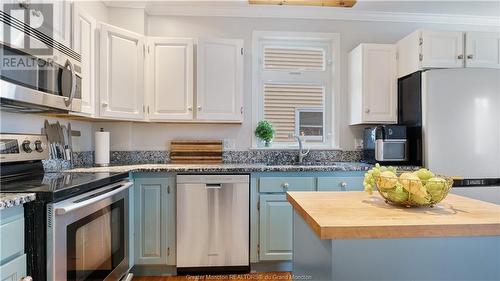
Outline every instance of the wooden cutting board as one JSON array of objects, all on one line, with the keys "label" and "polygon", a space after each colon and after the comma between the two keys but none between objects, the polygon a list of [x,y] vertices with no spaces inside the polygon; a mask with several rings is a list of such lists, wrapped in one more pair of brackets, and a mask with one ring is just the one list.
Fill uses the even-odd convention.
[{"label": "wooden cutting board", "polygon": [[218,164],[222,163],[222,156],[223,142],[219,140],[212,140],[208,141],[196,140],[194,141],[183,140],[179,141],[171,141],[171,152],[170,156],[171,160],[171,163],[178,164]]}]

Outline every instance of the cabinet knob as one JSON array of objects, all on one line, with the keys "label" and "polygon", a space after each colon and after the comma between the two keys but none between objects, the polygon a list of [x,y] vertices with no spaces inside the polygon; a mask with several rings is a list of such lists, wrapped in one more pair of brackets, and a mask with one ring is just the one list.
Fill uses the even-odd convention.
[{"label": "cabinet knob", "polygon": [[282,184],[282,188],[284,189],[288,189],[289,187],[289,183],[285,182],[283,183]]},{"label": "cabinet knob", "polygon": [[474,56],[471,54],[470,53],[467,57],[467,59],[473,59]]},{"label": "cabinet knob", "polygon": [[364,110],[365,113],[370,113],[370,109],[369,108],[365,108],[365,112]]},{"label": "cabinet knob", "polygon": [[457,59],[463,59],[464,58],[463,54],[461,54],[457,56]]},{"label": "cabinet knob", "polygon": [[103,100],[102,105],[103,107],[107,107],[108,106],[108,102],[104,101]]},{"label": "cabinet knob", "polygon": [[201,106],[197,106],[198,111],[201,111],[202,107]]},{"label": "cabinet knob", "polygon": [[191,111],[193,110],[193,107],[192,106],[188,106],[188,110]]},{"label": "cabinet knob", "polygon": [[342,191],[346,191],[347,185],[347,183],[345,182],[341,182],[340,185]]}]

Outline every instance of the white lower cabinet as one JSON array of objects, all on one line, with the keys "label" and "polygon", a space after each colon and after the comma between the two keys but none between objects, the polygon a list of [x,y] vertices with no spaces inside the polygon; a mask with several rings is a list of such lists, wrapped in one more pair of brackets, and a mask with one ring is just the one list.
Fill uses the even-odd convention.
[{"label": "white lower cabinet", "polygon": [[155,121],[172,120],[193,120],[193,39],[148,37],[148,57],[146,62],[147,68],[146,77],[147,109],[149,120]]},{"label": "white lower cabinet", "polygon": [[242,121],[243,117],[243,40],[221,39],[199,39],[197,49],[197,94],[196,98],[197,104],[196,119],[207,121]]},{"label": "white lower cabinet", "polygon": [[112,119],[129,120],[144,120],[145,115],[144,94],[144,66],[145,48],[143,36],[111,25],[100,23],[100,92],[99,97],[100,107],[100,116]]},{"label": "white lower cabinet", "polygon": [[134,175],[134,224],[135,228],[134,233],[134,253],[136,265],[175,265],[175,177],[154,173],[146,173]]}]

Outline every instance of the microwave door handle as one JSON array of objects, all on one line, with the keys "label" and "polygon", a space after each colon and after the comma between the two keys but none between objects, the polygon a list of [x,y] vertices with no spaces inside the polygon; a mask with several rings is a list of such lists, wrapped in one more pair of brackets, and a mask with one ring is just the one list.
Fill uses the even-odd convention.
[{"label": "microwave door handle", "polygon": [[68,204],[64,206],[58,207],[55,208],[55,213],[58,215],[63,215],[72,212],[76,210],[87,206],[95,203],[103,199],[108,198],[129,188],[132,184],[131,182],[127,182],[125,183],[120,183],[119,185],[115,185],[115,187],[121,185],[121,187],[115,189],[109,192],[104,193],[94,197],[93,198],[91,194],[89,199],[80,202]]},{"label": "microwave door handle", "polygon": [[64,68],[65,66],[65,68],[69,66],[71,73],[71,87],[69,96],[65,102],[66,106],[70,106],[72,102],[76,92],[76,74],[75,72],[73,63],[68,59],[67,59]]}]

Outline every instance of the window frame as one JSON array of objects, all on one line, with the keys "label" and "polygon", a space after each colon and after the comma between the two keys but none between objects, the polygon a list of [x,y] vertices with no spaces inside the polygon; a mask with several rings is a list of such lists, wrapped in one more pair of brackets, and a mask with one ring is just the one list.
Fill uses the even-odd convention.
[{"label": "window frame", "polygon": [[[259,146],[259,141],[253,133],[257,124],[263,117],[263,89],[264,83],[282,83],[286,81],[262,81],[261,73],[264,68],[262,55],[261,42],[265,40],[282,40],[310,42],[319,42],[328,44],[329,48],[328,56],[331,63],[327,62],[327,67],[331,67],[328,79],[328,85],[323,85],[325,88],[325,97],[323,117],[324,121],[324,141],[307,143],[308,148],[315,149],[340,149],[339,121],[341,117],[340,114],[340,71],[341,67],[340,46],[340,33],[294,32],[268,31],[254,31],[252,35],[252,126],[251,140],[252,145],[251,149],[297,149],[297,143],[293,141],[275,143],[269,148]],[[311,83],[314,81],[305,80],[304,83]],[[304,70],[305,76],[310,71]],[[264,70],[267,71],[281,71],[279,70]],[[294,80],[293,83],[301,83]]]},{"label": "window frame", "polygon": [[319,142],[324,143],[325,137],[325,126],[326,128],[325,119],[325,108],[309,107],[306,107],[302,108],[296,108],[295,111],[295,132],[294,132],[296,136],[300,136],[300,119],[299,117],[300,113],[305,112],[321,112],[322,114],[322,125],[323,135],[321,136],[301,136],[305,141],[310,140],[316,143]]}]

